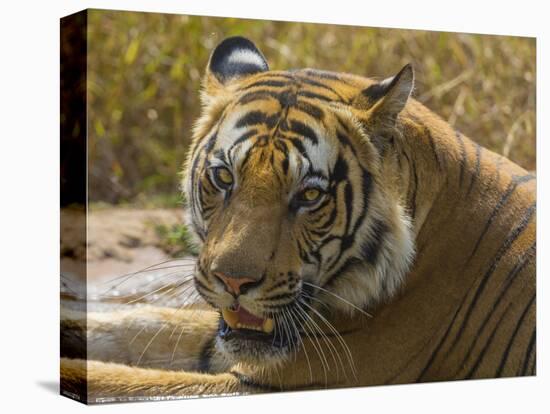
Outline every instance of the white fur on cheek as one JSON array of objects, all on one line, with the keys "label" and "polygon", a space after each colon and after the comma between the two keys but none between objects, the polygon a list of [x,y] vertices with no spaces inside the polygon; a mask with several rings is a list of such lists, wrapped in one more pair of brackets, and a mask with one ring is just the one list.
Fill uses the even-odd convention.
[{"label": "white fur on cheek", "polygon": [[[341,297],[360,308],[368,307],[389,299],[393,297],[403,285],[406,275],[409,270],[415,255],[415,245],[410,218],[406,215],[402,206],[396,203],[389,207],[386,200],[379,194],[372,199],[370,216],[360,232],[369,232],[375,220],[381,220],[388,224],[388,230],[384,235],[375,263],[371,264],[366,261],[343,274],[330,286],[330,291]],[[323,299],[329,301],[335,307],[353,314],[354,309],[346,303],[327,294]]]},{"label": "white fur on cheek", "polygon": [[312,143],[309,139],[305,139],[302,141],[308,157],[309,158],[314,169],[323,172],[327,177],[329,174],[329,166],[334,164],[336,157],[338,147],[324,138],[325,134],[324,132],[318,129],[313,124],[308,126],[313,129],[319,140],[317,144]]}]

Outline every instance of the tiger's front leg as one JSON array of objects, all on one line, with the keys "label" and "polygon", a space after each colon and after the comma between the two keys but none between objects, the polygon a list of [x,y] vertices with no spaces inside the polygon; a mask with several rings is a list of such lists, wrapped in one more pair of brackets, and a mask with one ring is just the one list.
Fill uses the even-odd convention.
[{"label": "tiger's front leg", "polygon": [[[99,402],[109,400],[124,401],[132,398],[195,396],[258,392],[257,388],[247,386],[237,374],[232,373],[227,361],[215,351],[215,343],[219,314],[215,311],[204,309],[179,309],[146,306],[138,308],[113,312],[102,312],[88,313],[85,321],[78,312],[62,310],[62,351],[65,356],[61,360],[61,389],[76,394],[78,390],[87,389],[88,402]],[[77,358],[78,350],[71,350],[70,345],[80,342],[73,339],[80,336],[87,339],[87,360]]]},{"label": "tiger's front leg", "polygon": [[192,372],[132,367],[116,363],[108,363],[97,361],[89,361],[61,358],[61,390],[77,393],[79,389],[83,389],[82,385],[85,380],[87,392],[87,398],[89,403],[116,401],[124,401],[136,399],[156,397],[182,397],[206,395],[214,396],[219,395],[237,394],[241,395],[262,391],[257,388],[248,385],[240,379],[238,375],[233,373],[207,374]]},{"label": "tiger's front leg", "polygon": [[217,312],[204,308],[196,309],[179,309],[149,306],[111,312],[93,312],[87,314],[86,319],[78,312],[62,310],[61,332],[62,336],[62,356],[70,358],[83,358],[74,347],[87,345],[86,359],[90,360],[119,363],[132,366],[176,370],[219,372],[227,368],[227,362],[215,352],[214,344],[219,316]]}]

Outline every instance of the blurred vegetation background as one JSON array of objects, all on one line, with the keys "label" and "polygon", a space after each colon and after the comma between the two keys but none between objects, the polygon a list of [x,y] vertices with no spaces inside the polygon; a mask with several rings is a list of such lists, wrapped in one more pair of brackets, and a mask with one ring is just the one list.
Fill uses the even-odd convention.
[{"label": "blurred vegetation background", "polygon": [[415,97],[464,133],[483,145],[510,158],[528,170],[535,171],[535,86],[536,48],[535,39],[527,38],[315,24],[130,12],[91,10],[88,18],[89,178],[90,201],[149,206],[174,206],[180,202],[179,175],[191,135],[191,127],[200,110],[198,91],[203,71],[212,48],[226,36],[243,35],[253,40],[265,55],[272,69],[285,69],[307,67],[348,72],[380,79],[393,75],[406,63],[413,62],[417,76]]}]

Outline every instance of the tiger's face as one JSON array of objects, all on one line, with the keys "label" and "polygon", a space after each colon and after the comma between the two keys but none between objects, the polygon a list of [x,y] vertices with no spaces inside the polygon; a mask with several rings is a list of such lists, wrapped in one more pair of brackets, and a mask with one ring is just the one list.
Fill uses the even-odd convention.
[{"label": "tiger's face", "polygon": [[216,345],[230,360],[265,365],[280,363],[298,348],[303,334],[313,329],[315,317],[323,317],[319,305],[350,311],[368,306],[395,292],[411,260],[413,248],[408,219],[401,205],[401,196],[384,185],[381,135],[404,105],[412,87],[412,71],[407,68],[391,80],[371,85],[369,94],[361,94],[357,86],[340,80],[337,75],[318,71],[270,72],[263,56],[250,41],[243,38],[229,38],[222,42],[212,54],[207,70],[203,99],[205,105],[188,159],[184,185],[189,206],[190,222],[201,243],[195,278],[196,288],[206,301],[221,311]]}]

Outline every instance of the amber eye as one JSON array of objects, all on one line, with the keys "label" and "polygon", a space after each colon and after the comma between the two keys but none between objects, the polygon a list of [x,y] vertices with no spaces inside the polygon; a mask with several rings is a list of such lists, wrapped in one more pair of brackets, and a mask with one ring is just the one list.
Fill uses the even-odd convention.
[{"label": "amber eye", "polygon": [[232,174],[227,168],[223,167],[218,167],[213,170],[213,175],[216,185],[217,185],[223,189],[226,189],[232,186],[234,179],[233,181],[233,176]]},{"label": "amber eye", "polygon": [[301,193],[298,200],[304,204],[312,204],[319,200],[322,197],[323,193],[322,191],[316,188],[310,188],[305,190]]}]

